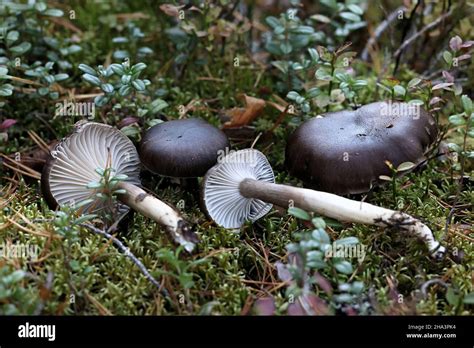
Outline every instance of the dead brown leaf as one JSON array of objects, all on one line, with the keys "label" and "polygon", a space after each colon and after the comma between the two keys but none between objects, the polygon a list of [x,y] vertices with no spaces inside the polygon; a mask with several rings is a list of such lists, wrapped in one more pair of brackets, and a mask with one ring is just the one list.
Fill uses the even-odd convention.
[{"label": "dead brown leaf", "polygon": [[170,4],[163,4],[158,7],[167,15],[173,17],[177,17],[179,16],[179,12],[184,6],[185,5],[177,6]]},{"label": "dead brown leaf", "polygon": [[245,106],[244,108],[233,108],[227,111],[227,114],[231,117],[230,121],[224,124],[223,128],[239,127],[247,125],[261,115],[264,109],[266,103],[263,99],[252,97],[245,94],[238,97],[244,100]]}]

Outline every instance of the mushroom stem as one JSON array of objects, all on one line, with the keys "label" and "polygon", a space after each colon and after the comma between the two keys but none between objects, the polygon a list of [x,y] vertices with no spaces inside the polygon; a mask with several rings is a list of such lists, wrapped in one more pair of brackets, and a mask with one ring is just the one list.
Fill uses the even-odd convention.
[{"label": "mushroom stem", "polygon": [[417,219],[405,213],[376,206],[368,203],[352,200],[328,193],[324,192],[255,180],[247,178],[242,181],[239,186],[240,193],[245,197],[250,198],[254,198],[283,207],[294,204],[294,206],[342,221],[381,226],[385,227],[390,226],[396,226],[418,237],[424,239],[432,255],[436,258],[442,257],[446,249],[439,242],[434,239],[432,232],[427,226]]},{"label": "mushroom stem", "polygon": [[120,182],[116,185],[121,189],[123,189],[127,192],[118,196],[119,200],[130,207],[160,224],[164,226],[167,232],[171,234],[175,241],[184,247],[188,252],[192,251],[197,241],[197,238],[187,223],[176,210],[166,203],[149,194],[142,189],[132,184],[125,182]]}]

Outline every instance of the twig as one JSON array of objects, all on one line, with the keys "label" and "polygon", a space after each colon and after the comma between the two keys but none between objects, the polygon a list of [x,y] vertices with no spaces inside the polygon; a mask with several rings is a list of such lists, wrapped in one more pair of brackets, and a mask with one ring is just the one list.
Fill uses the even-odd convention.
[{"label": "twig", "polygon": [[131,252],[129,248],[125,246],[122,242],[112,235],[98,228],[97,228],[90,224],[82,223],[84,224],[79,224],[95,233],[105,237],[113,242],[124,254],[126,256],[130,258],[150,282],[157,287],[162,295],[168,297],[169,295],[168,291],[162,287],[160,283],[152,276],[140,260]]},{"label": "twig", "polygon": [[[53,283],[53,279],[54,275],[52,272],[48,272],[46,278],[45,284],[43,286],[45,290],[49,293],[51,292]],[[36,308],[33,314],[34,315],[36,316],[41,315],[45,305],[45,300],[43,299],[41,299]]]},{"label": "twig", "polygon": [[421,36],[428,31],[433,29],[439,25],[445,20],[453,14],[453,10],[451,9],[450,11],[442,15],[432,22],[427,25],[418,32],[413,35],[402,43],[402,44],[397,50],[393,56],[398,57],[401,53],[401,52],[415,41]]},{"label": "twig", "polygon": [[[421,0],[417,0],[416,4],[410,13],[407,24],[406,25],[403,30],[401,41],[402,42],[404,41],[411,27],[418,8],[421,2]],[[396,56],[396,60],[393,74],[395,75],[398,69],[402,55],[403,51],[401,51],[399,55]]]},{"label": "twig", "polygon": [[386,30],[394,20],[396,20],[398,16],[400,11],[406,11],[406,6],[400,6],[391,13],[387,18],[387,19],[380,23],[375,30],[373,34],[368,41],[361,55],[361,60],[367,61],[369,53],[369,49],[373,49],[372,48],[380,37]]}]

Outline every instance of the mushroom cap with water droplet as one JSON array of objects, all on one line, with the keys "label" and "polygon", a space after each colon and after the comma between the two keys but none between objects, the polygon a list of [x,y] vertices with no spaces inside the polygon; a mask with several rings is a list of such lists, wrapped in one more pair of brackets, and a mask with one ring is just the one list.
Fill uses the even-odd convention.
[{"label": "mushroom cap with water droplet", "polygon": [[203,176],[207,171],[211,167],[217,162],[217,159],[221,153],[225,153],[226,148],[230,147],[229,141],[226,135],[220,130],[202,119],[190,118],[191,119],[174,120],[161,123],[154,126],[147,130],[142,140],[140,147],[140,158],[144,166],[153,173],[165,176],[178,178],[197,177]]},{"label": "mushroom cap with water droplet", "polygon": [[438,130],[433,116],[421,107],[413,104],[396,102],[375,102],[353,111],[340,111],[325,114],[323,118],[313,118],[303,123],[289,138],[286,149],[286,165],[290,174],[302,180],[306,186],[323,191],[341,194],[355,194],[369,191],[372,186],[379,184],[381,175],[392,175],[385,161],[389,161],[396,167],[404,162],[411,162],[417,165],[425,161],[425,154],[437,138]]},{"label": "mushroom cap with water droplet", "polygon": [[273,171],[266,157],[260,151],[252,149],[243,150],[232,152],[223,158],[207,172],[202,183],[202,199],[208,215],[219,225],[228,228],[239,228],[247,221],[255,221],[267,214],[271,210],[272,205],[257,199],[249,198],[242,196],[239,190],[239,186],[242,181],[247,178],[274,183],[275,181]]}]

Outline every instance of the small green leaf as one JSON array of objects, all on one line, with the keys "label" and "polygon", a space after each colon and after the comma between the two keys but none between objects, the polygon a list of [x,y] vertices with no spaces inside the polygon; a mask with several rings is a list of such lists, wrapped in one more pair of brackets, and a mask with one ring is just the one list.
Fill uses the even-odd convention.
[{"label": "small green leaf", "polygon": [[85,186],[89,189],[93,189],[102,188],[103,186],[103,184],[99,182],[92,182],[90,183],[89,183]]},{"label": "small green leaf", "polygon": [[364,283],[361,281],[356,281],[352,283],[350,292],[354,294],[361,294],[364,289]]},{"label": "small green leaf", "polygon": [[363,15],[363,9],[359,6],[355,4],[350,4],[346,6],[350,11],[358,15]]},{"label": "small green leaf", "polygon": [[322,229],[326,228],[326,223],[324,219],[320,217],[315,217],[312,219],[312,223],[314,227],[318,229]]},{"label": "small green leaf", "polygon": [[157,113],[162,110],[168,106],[168,103],[165,101],[159,98],[153,100],[150,105],[151,107],[150,109],[152,113]]},{"label": "small green leaf", "polygon": [[412,88],[418,85],[422,80],[419,78],[413,78],[413,79],[409,81],[407,86],[409,87],[407,88]]},{"label": "small green leaf", "polygon": [[309,26],[299,26],[294,29],[290,31],[293,33],[305,35],[310,35],[314,33],[314,28]]},{"label": "small green leaf", "polygon": [[124,75],[125,73],[125,69],[122,64],[118,64],[114,63],[116,64],[111,64],[109,67],[114,73],[120,76]]},{"label": "small green leaf", "polygon": [[101,85],[101,89],[106,93],[111,93],[115,90],[114,89],[113,85],[112,85],[108,83]]},{"label": "small green leaf", "polygon": [[138,127],[132,126],[126,126],[122,128],[121,129],[120,131],[127,136],[131,137],[138,136],[136,135],[140,134],[140,130]]},{"label": "small green leaf", "polygon": [[320,80],[326,81],[330,81],[332,78],[329,72],[324,68],[318,68],[315,73],[315,77]]},{"label": "small green leaf", "polygon": [[287,98],[290,100],[295,100],[299,97],[300,97],[299,93],[298,93],[294,91],[290,91],[289,93],[288,91]]},{"label": "small green leaf", "polygon": [[314,20],[322,23],[326,23],[326,24],[331,22],[331,19],[329,17],[319,14],[314,14],[316,15],[312,15],[310,18]]},{"label": "small green leaf", "polygon": [[287,54],[291,53],[293,48],[292,48],[291,44],[287,42],[284,42],[280,44],[280,50],[281,50],[283,54]]},{"label": "small green leaf", "polygon": [[395,95],[397,95],[403,97],[406,95],[406,90],[403,86],[399,85],[397,85],[393,87]]},{"label": "small green leaf", "polygon": [[452,54],[448,51],[444,51],[443,54],[443,58],[448,65],[451,66],[453,59],[453,58]]},{"label": "small green leaf", "polygon": [[313,239],[321,244],[330,244],[330,240],[329,236],[325,230],[321,229],[317,229],[313,230],[311,235]]},{"label": "small green leaf", "polygon": [[360,89],[364,87],[368,86],[368,82],[365,80],[359,79],[354,82],[354,88]]},{"label": "small green leaf", "polygon": [[310,56],[312,61],[315,62],[319,60],[319,55],[316,49],[312,48],[310,48],[309,47],[308,52]]},{"label": "small green leaf", "polygon": [[361,17],[358,15],[354,13],[350,12],[341,12],[339,15],[344,19],[349,20],[347,21],[357,22],[361,21]]},{"label": "small green leaf", "polygon": [[121,83],[124,85],[128,85],[130,83],[132,76],[128,74],[121,76]]},{"label": "small green leaf", "polygon": [[390,177],[385,175],[381,175],[380,174],[379,179],[386,181],[391,181],[394,180]]},{"label": "small green leaf", "polygon": [[16,270],[8,276],[9,278],[9,283],[16,283],[23,279],[27,273],[22,270]]},{"label": "small green leaf", "polygon": [[462,115],[457,114],[459,115],[450,115],[448,119],[450,123],[457,126],[463,125],[467,122],[466,121],[462,116]]},{"label": "small green leaf", "polygon": [[80,262],[79,264],[78,260],[70,260],[69,263],[70,268],[74,271],[79,271],[81,267],[80,266]]},{"label": "small green leaf", "polygon": [[56,82],[65,80],[69,78],[69,75],[65,73],[60,73],[62,74],[58,74],[54,75],[54,78]]},{"label": "small green leaf", "polygon": [[472,292],[464,296],[463,302],[466,304],[474,304],[474,292]]},{"label": "small green leaf", "polygon": [[100,86],[101,85],[101,81],[98,77],[91,75],[87,73],[85,74],[83,74],[82,77],[84,80],[96,86]]},{"label": "small green leaf", "polygon": [[47,5],[43,2],[39,2],[35,4],[35,8],[38,12],[42,12],[46,10],[47,9]]},{"label": "small green leaf", "polygon": [[468,115],[472,113],[473,109],[473,106],[471,98],[468,98],[470,97],[466,95],[462,95],[461,99],[464,110]]},{"label": "small green leaf", "polygon": [[97,74],[95,70],[91,67],[85,64],[79,64],[78,68],[85,73],[93,76],[97,76]]},{"label": "small green leaf", "polygon": [[460,298],[459,294],[451,287],[447,290],[446,295],[446,299],[449,304],[453,306],[457,306],[459,302]]},{"label": "small green leaf", "polygon": [[107,96],[103,95],[100,95],[94,98],[94,102],[96,106],[101,107],[105,105],[109,102],[109,98]]},{"label": "small green leaf", "polygon": [[122,85],[124,86],[121,86],[119,90],[119,94],[122,96],[127,96],[132,90],[132,88],[131,87],[127,85]]},{"label": "small green leaf", "polygon": [[37,90],[39,95],[42,96],[46,96],[49,92],[50,91],[48,87],[42,87]]},{"label": "small green leaf", "polygon": [[0,76],[4,76],[8,74],[8,68],[4,67],[1,67],[0,65]]},{"label": "small green leaf", "polygon": [[344,274],[350,274],[353,272],[353,268],[351,263],[345,260],[342,260],[335,262],[334,265],[337,271]]},{"label": "small green leaf", "polygon": [[113,180],[122,181],[126,180],[129,177],[125,174],[118,174],[114,176],[113,179]]},{"label": "small green leaf", "polygon": [[145,63],[141,63],[141,62],[136,64],[131,68],[132,74],[138,73],[136,72],[140,72],[145,69],[146,69],[147,65]]},{"label": "small green leaf", "polygon": [[311,218],[310,214],[302,209],[301,209],[297,207],[290,207],[288,210],[288,214],[292,215],[300,219],[305,220],[310,220]]},{"label": "small green leaf", "polygon": [[19,32],[17,31],[9,31],[6,38],[9,43],[10,44],[18,40],[19,36]]},{"label": "small green leaf", "polygon": [[270,16],[265,19],[265,20],[268,25],[273,28],[280,26],[280,22],[276,17]]},{"label": "small green leaf", "polygon": [[78,225],[85,222],[93,219],[97,217],[97,215],[95,214],[86,214],[81,216],[74,221],[75,224]]},{"label": "small green leaf", "polygon": [[65,13],[61,10],[57,9],[49,9],[44,12],[45,15],[53,17],[62,17],[64,14]]},{"label": "small green leaf", "polygon": [[95,200],[91,199],[85,199],[87,200],[79,201],[81,202],[75,204],[74,208],[77,209],[82,208],[82,207],[87,205],[93,202]]},{"label": "small green leaf", "polygon": [[335,241],[335,244],[340,245],[350,245],[359,244],[359,240],[355,237],[347,237],[345,238],[339,239]]},{"label": "small green leaf", "polygon": [[143,91],[147,88],[142,80],[135,80],[131,82],[133,87],[134,88],[138,91]]},{"label": "small green leaf", "polygon": [[116,37],[112,39],[112,42],[115,43],[127,43],[129,42],[128,38],[124,37]]},{"label": "small green leaf", "polygon": [[17,55],[20,55],[25,53],[33,46],[28,42],[22,42],[22,43],[16,46],[11,47],[9,50]]},{"label": "small green leaf", "polygon": [[402,162],[397,168],[397,172],[400,172],[409,170],[415,167],[415,164],[411,162]]}]

